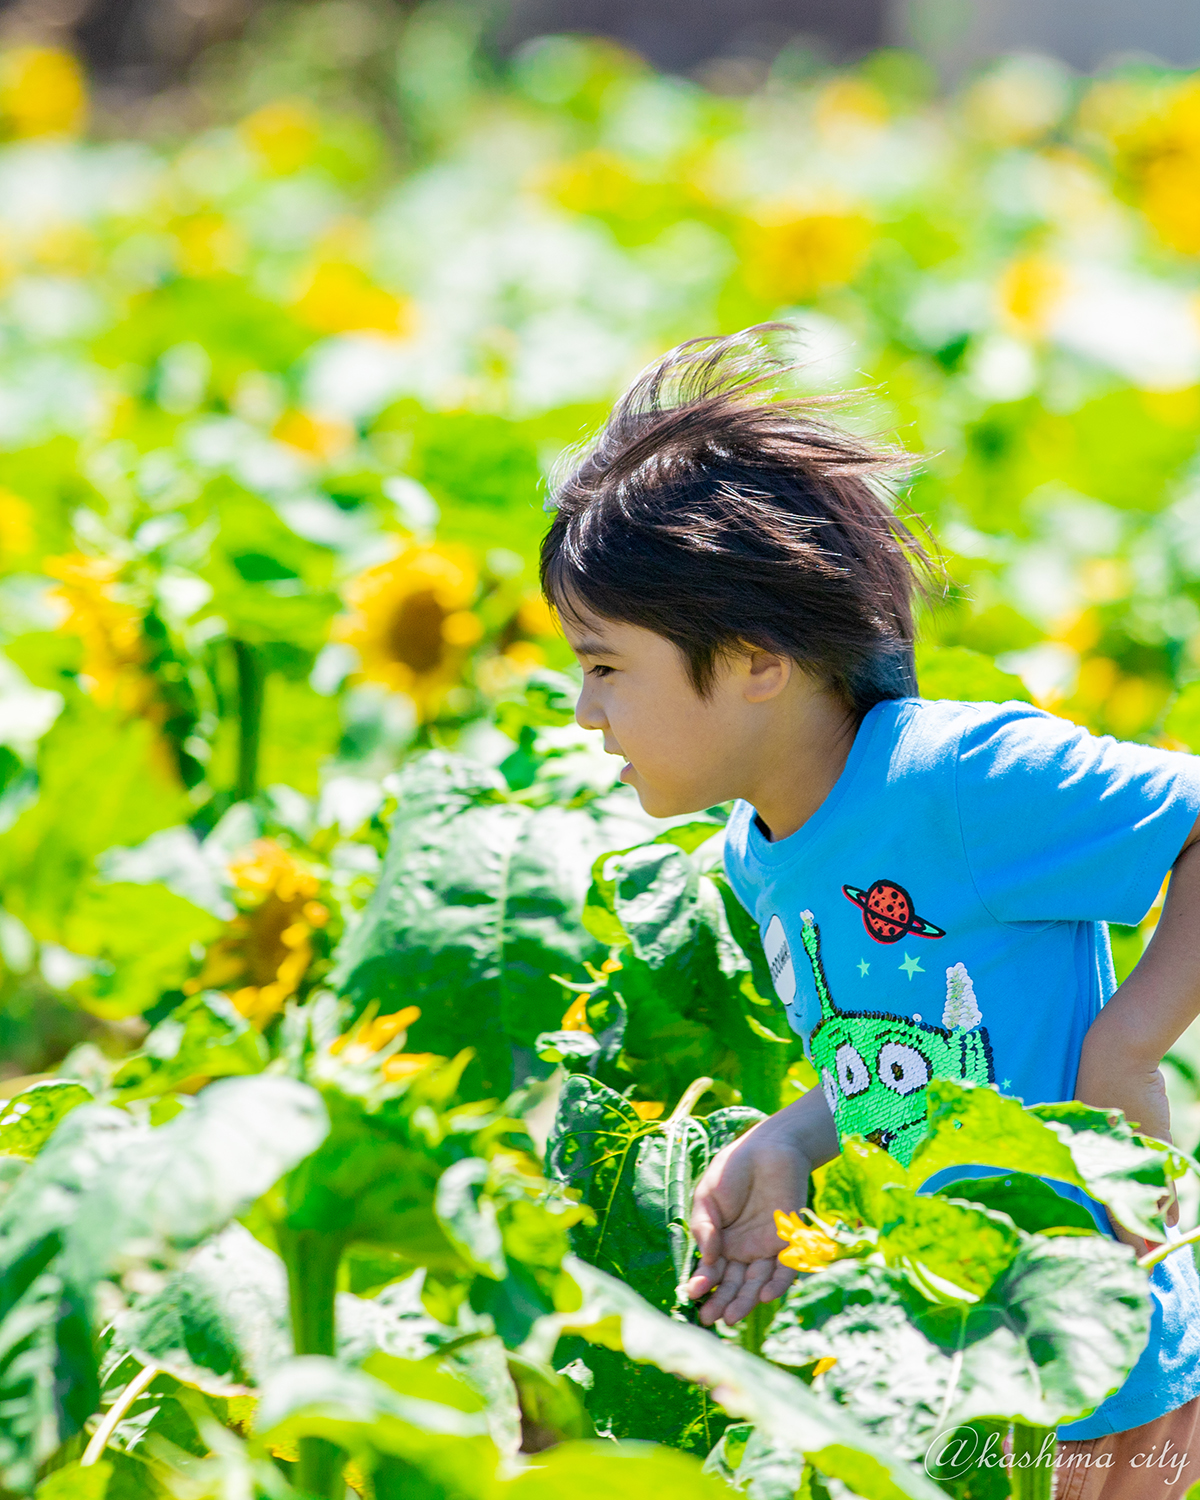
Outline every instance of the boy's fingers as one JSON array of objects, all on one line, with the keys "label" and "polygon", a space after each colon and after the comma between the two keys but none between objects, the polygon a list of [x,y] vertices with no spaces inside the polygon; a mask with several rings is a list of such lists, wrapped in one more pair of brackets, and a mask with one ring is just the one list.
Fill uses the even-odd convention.
[{"label": "boy's fingers", "polygon": [[783,1295],[796,1278],[798,1273],[791,1268],[776,1262],[775,1268],[767,1282],[759,1293],[759,1301],[768,1302]]},{"label": "boy's fingers", "polygon": [[758,1304],[760,1292],[770,1279],[775,1263],[772,1258],[752,1262],[747,1269],[746,1275],[738,1292],[723,1314],[723,1319],[727,1325],[731,1326],[749,1313]]},{"label": "boy's fingers", "polygon": [[709,1326],[723,1316],[726,1309],[738,1294],[744,1281],[747,1267],[742,1263],[734,1261],[727,1265],[721,1281],[701,1308],[700,1317],[703,1324]]},{"label": "boy's fingers", "polygon": [[708,1265],[702,1265],[685,1284],[686,1294],[691,1301],[699,1300],[720,1283],[724,1274],[726,1263],[723,1257]]},{"label": "boy's fingers", "polygon": [[715,1263],[721,1256],[722,1227],[716,1219],[707,1202],[698,1196],[694,1204],[690,1227],[700,1253],[702,1262],[706,1264]]}]

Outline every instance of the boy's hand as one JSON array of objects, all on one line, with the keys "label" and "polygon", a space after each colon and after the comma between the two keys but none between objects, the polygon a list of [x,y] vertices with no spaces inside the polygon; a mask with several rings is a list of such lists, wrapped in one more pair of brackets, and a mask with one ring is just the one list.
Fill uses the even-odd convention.
[{"label": "boy's hand", "polygon": [[760,1124],[719,1152],[704,1174],[695,1192],[691,1227],[702,1257],[698,1268],[685,1287],[693,1302],[705,1298],[699,1319],[708,1326],[721,1318],[729,1326],[748,1314],[757,1303],[781,1296],[797,1273],[779,1264],[778,1252],[784,1248],[775,1226],[775,1211],[794,1212],[805,1206],[808,1177],[813,1167],[837,1154],[836,1130],[819,1089]]}]

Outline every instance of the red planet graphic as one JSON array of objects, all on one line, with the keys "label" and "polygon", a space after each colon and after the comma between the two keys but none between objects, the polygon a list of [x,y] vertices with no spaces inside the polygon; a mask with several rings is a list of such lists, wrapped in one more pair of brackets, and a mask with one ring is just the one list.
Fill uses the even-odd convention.
[{"label": "red planet graphic", "polygon": [[878,878],[865,891],[849,884],[841,887],[847,898],[862,909],[864,925],[868,933],[875,941],[886,944],[896,943],[909,934],[933,939],[945,936],[944,930],[916,915],[913,901],[907,890],[894,881]]}]

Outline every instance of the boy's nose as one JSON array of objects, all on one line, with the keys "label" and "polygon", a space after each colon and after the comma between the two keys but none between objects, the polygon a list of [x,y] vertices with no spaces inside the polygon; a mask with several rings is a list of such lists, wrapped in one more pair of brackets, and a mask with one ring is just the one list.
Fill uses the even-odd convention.
[{"label": "boy's nose", "polygon": [[589,687],[586,681],[577,701],[575,715],[576,721],[582,728],[603,730],[607,728],[607,720]]}]

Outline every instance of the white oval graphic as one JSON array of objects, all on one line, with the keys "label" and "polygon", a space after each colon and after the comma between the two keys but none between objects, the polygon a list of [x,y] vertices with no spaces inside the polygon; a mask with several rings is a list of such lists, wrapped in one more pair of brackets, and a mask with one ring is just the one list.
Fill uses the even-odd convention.
[{"label": "white oval graphic", "polygon": [[837,1075],[837,1081],[843,1094],[848,1098],[853,1097],[870,1087],[870,1074],[864,1061],[857,1049],[850,1043],[844,1043],[837,1048],[835,1056],[835,1064]]},{"label": "white oval graphic", "polygon": [[783,926],[778,915],[773,915],[763,935],[763,947],[776,993],[785,1005],[791,1005],[796,995],[796,981],[790,949]]},{"label": "white oval graphic", "polygon": [[822,1089],[831,1115],[836,1114],[839,1100],[838,1089],[832,1073],[828,1068],[822,1068],[820,1077]]},{"label": "white oval graphic", "polygon": [[877,1061],[877,1070],[879,1078],[888,1088],[901,1095],[906,1095],[924,1087],[930,1079],[930,1068],[927,1059],[916,1048],[896,1042],[889,1042],[881,1048]]}]

